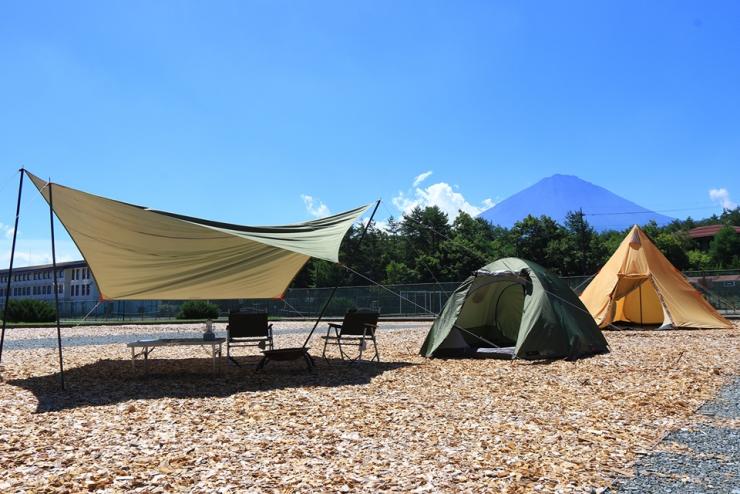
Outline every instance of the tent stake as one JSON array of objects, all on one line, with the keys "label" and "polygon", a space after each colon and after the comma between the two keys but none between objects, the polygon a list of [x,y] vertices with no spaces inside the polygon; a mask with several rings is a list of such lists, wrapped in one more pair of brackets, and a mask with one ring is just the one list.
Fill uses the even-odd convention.
[{"label": "tent stake", "polygon": [[[339,286],[340,285],[335,285],[323,307],[315,323],[303,345],[304,349],[306,347],[324,315]],[[366,225],[365,226],[356,246],[356,250],[359,251],[359,248],[367,232],[381,202],[380,198],[376,203],[372,213]]]},{"label": "tent stake", "polygon": [[7,276],[7,280],[5,292],[5,297],[2,321],[2,331],[0,335],[0,363],[2,360],[2,353],[4,344],[4,340],[6,328],[6,320],[8,304],[10,297],[11,282],[13,269],[14,257],[18,227],[21,201],[23,180],[25,170],[22,168],[19,170],[20,176],[15,221],[10,258],[9,268]]},{"label": "tent stake", "polygon": [[48,184],[49,190],[49,200],[50,222],[52,253],[53,277],[53,281],[56,311],[56,320],[58,347],[59,358],[60,378],[61,389],[65,390],[63,364],[62,347],[60,323],[59,294],[57,276],[57,268],[55,250],[54,221],[52,186],[51,180]]}]

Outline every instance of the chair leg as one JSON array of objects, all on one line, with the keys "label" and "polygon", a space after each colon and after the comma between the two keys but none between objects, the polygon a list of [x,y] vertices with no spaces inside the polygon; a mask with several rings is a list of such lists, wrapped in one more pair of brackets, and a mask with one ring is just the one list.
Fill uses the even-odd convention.
[{"label": "chair leg", "polygon": [[328,340],[325,339],[324,341],[324,345],[321,358],[329,365],[331,365],[331,364],[329,360],[326,356],[326,351],[328,343]]},{"label": "chair leg", "polygon": [[375,357],[372,357],[374,358],[370,360],[374,360],[377,359],[377,362],[380,363],[380,358],[375,336],[373,334],[372,340],[375,350]]},{"label": "chair leg", "polygon": [[345,360],[345,356],[347,360],[352,360],[349,355],[344,352],[341,342],[341,338],[339,338],[338,337],[337,342],[340,352],[340,356],[342,360]]},{"label": "chair leg", "polygon": [[316,367],[316,363],[315,361],[308,351],[306,351],[305,354],[308,358],[314,368]]},{"label": "chair leg", "polygon": [[304,353],[303,356],[306,363],[308,372],[312,372],[313,370],[313,364],[310,356],[308,353]]},{"label": "chair leg", "polygon": [[230,346],[227,341],[227,359],[231,362],[238,367],[241,367],[239,363],[230,355]]}]

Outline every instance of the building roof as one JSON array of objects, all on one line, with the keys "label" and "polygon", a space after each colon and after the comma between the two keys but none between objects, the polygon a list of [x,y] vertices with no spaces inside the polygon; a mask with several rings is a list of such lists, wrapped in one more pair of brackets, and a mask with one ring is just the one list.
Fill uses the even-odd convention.
[{"label": "building roof", "polygon": [[[688,231],[689,237],[694,238],[698,238],[713,237],[726,225],[718,224],[710,225],[698,227],[692,229]],[[736,232],[736,233],[740,234],[740,227],[736,226],[733,226]]]},{"label": "building roof", "polygon": [[[20,267],[16,266],[13,267],[13,272],[23,272],[41,270],[46,269],[50,269],[54,266],[51,264],[43,264],[45,265],[25,266]],[[58,269],[62,269],[78,267],[87,267],[87,263],[83,260],[77,260],[79,261],[57,262],[56,264]],[[0,269],[0,274],[4,274],[8,272],[8,268],[4,269]]]}]

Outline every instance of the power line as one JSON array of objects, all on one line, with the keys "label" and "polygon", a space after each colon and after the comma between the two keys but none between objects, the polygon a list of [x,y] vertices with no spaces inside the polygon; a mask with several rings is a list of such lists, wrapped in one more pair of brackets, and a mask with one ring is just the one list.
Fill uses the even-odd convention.
[{"label": "power line", "polygon": [[597,216],[616,215],[639,214],[650,214],[666,212],[691,211],[697,210],[716,209],[717,206],[703,206],[701,207],[684,208],[666,209],[661,210],[641,211],[629,211],[613,212],[591,213],[582,213],[586,216]]}]

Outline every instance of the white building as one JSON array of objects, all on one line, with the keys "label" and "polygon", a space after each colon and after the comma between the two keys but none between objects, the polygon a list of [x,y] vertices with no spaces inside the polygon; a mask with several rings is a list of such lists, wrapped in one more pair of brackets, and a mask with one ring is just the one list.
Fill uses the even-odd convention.
[{"label": "white building", "polygon": [[[57,279],[60,302],[95,301],[99,300],[99,293],[91,272],[85,261],[74,261],[70,262],[57,263]],[[40,265],[14,268],[10,285],[10,292],[11,298],[25,298],[54,301],[53,284],[54,280],[52,265]],[[5,299],[8,280],[8,269],[0,270],[0,301]]]},{"label": "white building", "polygon": [[[61,317],[84,316],[95,307],[94,315],[115,318],[125,318],[152,314],[158,310],[158,303],[153,301],[125,301],[107,302],[96,307],[100,299],[100,294],[92,273],[86,262],[83,260],[57,263],[57,279],[59,295],[60,313]],[[53,266],[49,264],[13,268],[9,291],[11,299],[34,299],[46,301],[53,305],[55,301],[53,289]],[[2,269],[0,273],[0,303],[4,304],[8,280],[8,269]]]}]

